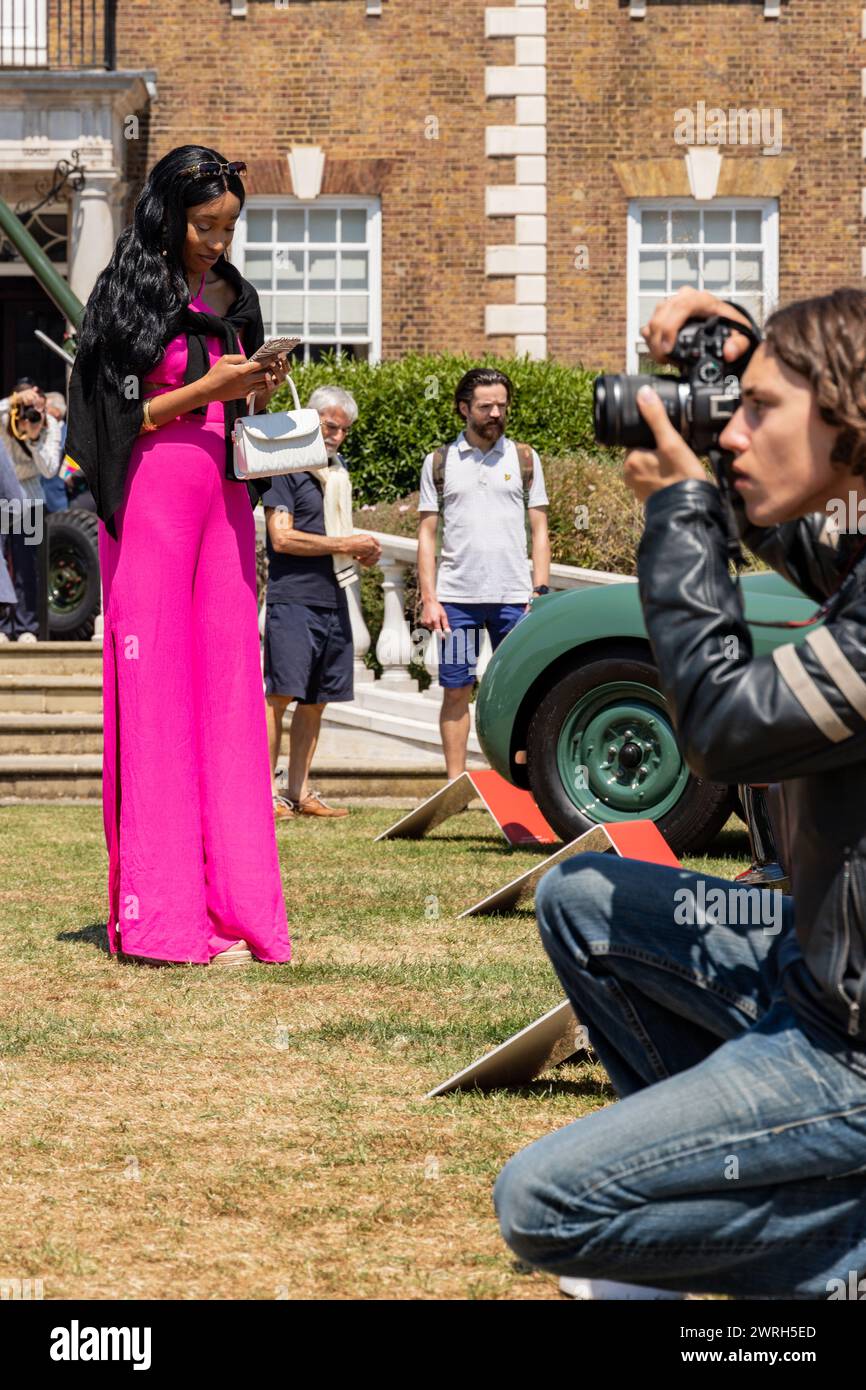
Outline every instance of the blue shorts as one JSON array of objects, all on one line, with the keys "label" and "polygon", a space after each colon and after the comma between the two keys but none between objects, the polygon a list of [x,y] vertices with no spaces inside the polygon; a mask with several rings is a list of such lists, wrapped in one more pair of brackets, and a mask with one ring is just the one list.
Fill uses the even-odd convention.
[{"label": "blue shorts", "polygon": [[494,651],[526,612],[525,604],[458,604],[442,602],[451,630],[451,634],[439,638],[439,685],[448,688],[458,688],[473,684],[484,628],[489,632]]},{"label": "blue shorts", "polygon": [[264,659],[265,692],[296,699],[299,704],[317,704],[352,700],[354,651],[348,607],[344,602],[338,608],[317,607],[296,603],[266,604]]}]

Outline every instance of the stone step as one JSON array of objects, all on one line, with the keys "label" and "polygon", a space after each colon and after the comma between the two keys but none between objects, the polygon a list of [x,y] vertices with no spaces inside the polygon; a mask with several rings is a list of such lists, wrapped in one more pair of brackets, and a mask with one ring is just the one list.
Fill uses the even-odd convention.
[{"label": "stone step", "polygon": [[99,712],[102,707],[102,674],[83,675],[67,674],[7,673],[0,671],[0,712],[29,713],[54,713]]},{"label": "stone step", "polygon": [[[416,719],[437,729],[443,691],[438,685],[423,693],[417,691],[410,694],[394,691],[382,680],[371,686],[356,687],[354,700],[351,704],[362,709],[378,711],[392,716]],[[470,723],[474,729],[475,706],[470,703]]]},{"label": "stone step", "polygon": [[[0,710],[0,754],[96,754],[102,750],[103,721],[101,711],[17,711]],[[380,750],[388,760],[402,761],[399,752],[394,760],[387,756],[389,746],[405,743],[412,749],[421,749],[434,756],[441,754],[441,743],[438,722],[417,720],[410,717],[357,707],[352,703],[340,703],[326,707],[323,723],[323,739],[332,727],[345,731],[354,730],[360,735],[379,736]],[[480,749],[476,736],[470,733],[469,751],[479,755]],[[288,710],[284,718],[284,737],[290,731],[292,711]]]},{"label": "stone step", "polygon": [[[95,753],[101,751],[101,676],[10,674],[0,672],[0,753]],[[327,706],[324,723],[379,735],[390,743],[406,740],[411,749],[441,750],[441,742],[438,723],[441,693],[433,696],[404,692],[379,682],[359,687],[355,701]],[[474,730],[474,706],[470,706],[471,727],[469,749],[476,756],[481,751]],[[291,709],[285,715],[284,728],[288,731],[291,723]]]},{"label": "stone step", "polygon": [[[28,644],[0,644],[0,755],[99,755],[102,746],[101,697],[101,642],[61,642]],[[327,729],[355,730],[360,737],[375,738],[378,744],[368,757],[371,763],[380,755],[388,762],[417,761],[418,757],[441,759],[441,741],[438,724],[442,690],[435,684],[423,695],[407,677],[405,683],[363,680],[357,682],[355,701],[327,706],[322,730],[325,743]],[[483,757],[474,729],[474,706],[470,706],[471,729],[468,751],[476,765]],[[284,728],[290,728],[291,711],[287,711]]]},{"label": "stone step", "polygon": [[48,713],[12,713],[4,711],[0,715],[0,755],[99,754],[102,747],[102,712]]},{"label": "stone step", "polygon": [[[98,801],[101,797],[101,756],[92,754],[73,756],[13,756],[0,754],[0,803],[10,804],[22,800],[53,800],[69,798]],[[444,765],[413,765],[409,763],[365,763],[320,759],[316,756],[310,780],[326,798],[395,796],[422,799],[430,795],[445,783]],[[286,767],[286,758],[281,758],[280,766]]]},{"label": "stone step", "polygon": [[102,641],[73,642],[0,643],[0,674],[68,675],[100,674],[102,669]]},{"label": "stone step", "polygon": [[[327,723],[342,724],[383,734],[405,741],[420,748],[441,748],[441,737],[437,718],[424,720],[367,708],[354,702],[338,703],[327,706],[323,718],[323,726]],[[467,751],[481,756],[481,749],[476,733],[470,732]]]},{"label": "stone step", "polygon": [[101,779],[102,757],[96,754],[71,756],[19,755],[0,754],[0,800],[49,800],[72,797],[89,800],[101,798]]},{"label": "stone step", "polygon": [[[0,712],[19,713],[53,713],[98,712],[102,707],[102,674],[85,675],[63,674],[42,675],[35,673],[12,674],[0,672]],[[426,693],[398,691],[380,681],[356,687],[352,706],[398,716],[403,715],[434,725],[438,723],[442,689],[434,686]],[[474,705],[470,705],[470,717],[474,726]]]}]

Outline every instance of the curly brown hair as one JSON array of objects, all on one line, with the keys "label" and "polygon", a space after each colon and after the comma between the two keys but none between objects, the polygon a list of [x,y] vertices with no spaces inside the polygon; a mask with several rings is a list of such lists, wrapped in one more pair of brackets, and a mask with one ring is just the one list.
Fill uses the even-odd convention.
[{"label": "curly brown hair", "polygon": [[827,295],[796,302],[777,311],[770,317],[764,331],[764,342],[786,365],[809,381],[815,396],[821,418],[840,431],[830,457],[832,462],[857,474],[866,473],[866,291],[853,288],[841,288]]}]

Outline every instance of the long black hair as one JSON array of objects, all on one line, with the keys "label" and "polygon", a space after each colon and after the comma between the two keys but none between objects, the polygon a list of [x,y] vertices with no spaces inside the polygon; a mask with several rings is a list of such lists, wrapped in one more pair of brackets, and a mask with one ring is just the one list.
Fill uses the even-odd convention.
[{"label": "long black hair", "polygon": [[[183,261],[183,248],[187,231],[187,208],[219,199],[227,190],[235,195],[243,208],[246,193],[239,174],[202,177],[181,172],[190,165],[207,160],[226,163],[225,157],[212,148],[189,143],[171,150],[153,166],[135,206],[132,224],[120,233],[109,264],[100,273],[89,297],[79,332],[76,356],[86,381],[100,356],[109,381],[121,391],[127,376],[142,378],[154,367],[191,297]],[[222,255],[214,266],[218,269],[223,260]]]}]

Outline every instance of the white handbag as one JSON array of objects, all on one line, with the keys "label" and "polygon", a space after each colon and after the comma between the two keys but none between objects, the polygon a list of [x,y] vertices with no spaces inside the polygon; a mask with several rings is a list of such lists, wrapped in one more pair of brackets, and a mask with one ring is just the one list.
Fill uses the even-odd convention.
[{"label": "white handbag", "polygon": [[234,472],[238,479],[246,480],[326,467],[329,461],[316,409],[302,409],[293,379],[289,375],[288,379],[294,402],[294,410],[238,417],[234,424]]}]

